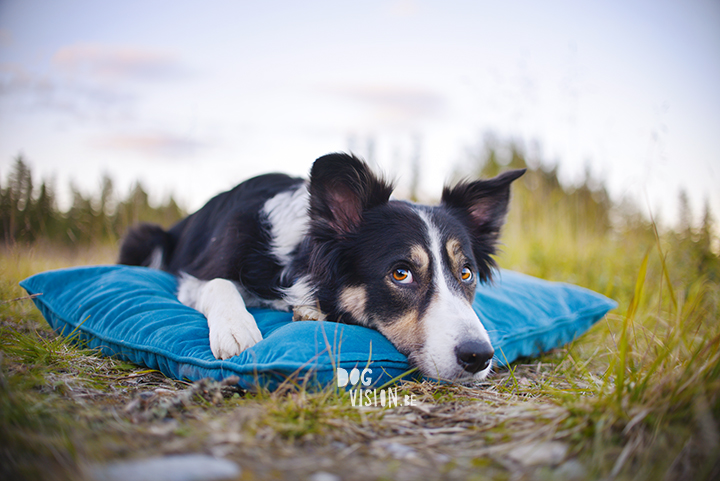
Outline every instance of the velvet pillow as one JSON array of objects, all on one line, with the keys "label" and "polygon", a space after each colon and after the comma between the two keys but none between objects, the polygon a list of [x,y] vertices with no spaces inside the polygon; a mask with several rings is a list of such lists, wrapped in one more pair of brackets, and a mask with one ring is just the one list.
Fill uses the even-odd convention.
[{"label": "velvet pillow", "polygon": [[[64,269],[37,274],[19,283],[30,294],[38,294],[33,300],[52,328],[65,336],[73,332],[90,347],[101,349],[104,354],[159,370],[169,377],[194,381],[206,377],[220,379],[237,375],[243,388],[263,386],[272,390],[284,382],[305,383],[309,386],[320,387],[333,383],[338,366],[350,372],[354,367],[372,369],[372,385],[376,387],[410,370],[407,360],[380,332],[363,327],[326,322],[306,321],[292,322],[290,313],[261,309],[250,309],[263,335],[263,341],[229,360],[216,360],[210,351],[207,322],[202,314],[181,304],[175,296],[176,278],[164,272],[146,268],[115,265]],[[532,356],[572,341],[618,304],[613,301],[586,289],[566,284],[549,282],[517,273],[501,270],[493,284],[479,286],[473,306],[489,333],[496,352],[496,362],[504,365],[522,356]]]}]

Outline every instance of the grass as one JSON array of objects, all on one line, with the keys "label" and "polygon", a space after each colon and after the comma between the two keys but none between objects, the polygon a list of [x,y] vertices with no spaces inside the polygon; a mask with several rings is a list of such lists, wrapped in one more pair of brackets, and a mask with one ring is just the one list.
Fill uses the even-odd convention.
[{"label": "grass", "polygon": [[64,251],[46,247],[8,249],[0,252],[0,479],[81,479],[87,465],[104,460],[173,453],[202,452],[235,460],[243,467],[242,479],[305,479],[322,470],[348,479],[717,479],[720,475],[720,288],[717,280],[692,273],[692,267],[675,260],[675,247],[666,238],[651,236],[650,240],[578,238],[560,244],[551,232],[529,238],[511,218],[505,237],[505,252],[499,259],[502,266],[552,279],[577,283],[616,298],[621,306],[575,343],[532,360],[521,360],[479,385],[449,385],[425,381],[400,384],[400,395],[415,395],[417,407],[352,408],[346,394],[330,389],[315,393],[302,390],[248,393],[215,382],[190,384],[164,378],[159,373],[103,357],[52,333],[16,282],[39,271],[67,266],[113,262],[115,246],[103,246],[83,251]]}]

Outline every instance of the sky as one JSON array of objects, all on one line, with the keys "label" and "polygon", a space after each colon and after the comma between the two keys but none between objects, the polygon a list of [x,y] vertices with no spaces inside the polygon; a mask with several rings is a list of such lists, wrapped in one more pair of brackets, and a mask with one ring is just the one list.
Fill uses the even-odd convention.
[{"label": "sky", "polygon": [[410,184],[415,158],[419,158],[422,195],[435,200],[453,172],[466,169],[488,135],[517,141],[548,165],[558,164],[562,180],[570,186],[584,178],[586,171],[605,181],[614,200],[629,198],[667,223],[675,220],[680,189],[687,190],[697,222],[707,201],[720,222],[720,4],[717,0],[531,1],[253,1],[184,1],[0,0],[0,181],[4,182],[16,156],[23,155],[37,178],[52,179],[66,203],[69,182],[88,194],[99,192],[102,175],[111,175],[121,196],[139,179],[157,202],[172,194],[190,212],[202,206],[207,199],[254,175],[274,171],[306,176],[314,159],[328,152],[352,150],[397,181],[401,193]]}]

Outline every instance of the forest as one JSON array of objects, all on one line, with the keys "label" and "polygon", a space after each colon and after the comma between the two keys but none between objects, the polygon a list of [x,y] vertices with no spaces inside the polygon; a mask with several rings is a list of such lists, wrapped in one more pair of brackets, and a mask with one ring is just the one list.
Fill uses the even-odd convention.
[{"label": "forest", "polygon": [[6,245],[29,244],[40,242],[63,245],[84,245],[102,242],[115,242],[120,239],[128,227],[139,222],[150,222],[169,225],[186,215],[171,195],[163,204],[156,206],[150,204],[148,193],[141,183],[137,182],[126,198],[120,198],[110,177],[106,175],[102,178],[97,194],[85,195],[71,182],[70,189],[72,197],[71,207],[64,211],[60,209],[53,183],[43,180],[38,184],[33,175],[32,168],[22,155],[18,155],[5,179],[0,179],[0,241]]},{"label": "forest", "polygon": [[[632,201],[611,199],[603,182],[587,173],[580,185],[566,186],[560,182],[557,165],[551,166],[529,157],[519,144],[487,136],[481,149],[468,153],[462,169],[456,169],[455,177],[487,178],[509,168],[527,168],[528,172],[513,187],[513,202],[503,238],[505,255],[511,265],[517,264],[517,255],[532,256],[525,266],[514,266],[538,276],[548,277],[569,259],[576,258],[578,263],[590,261],[585,255],[571,256],[561,254],[566,248],[585,249],[588,254],[613,247],[639,251],[638,256],[658,239],[667,244],[670,258],[682,273],[681,281],[703,278],[720,283],[720,247],[714,215],[706,201],[700,224],[695,226],[687,192],[678,191],[681,221],[676,226],[664,226],[645,216]],[[91,244],[117,244],[129,226],[141,222],[152,222],[168,227],[187,214],[171,195],[160,205],[151,204],[145,187],[138,181],[125,198],[119,195],[110,176],[102,176],[97,193],[84,194],[71,182],[69,187],[72,197],[71,206],[64,211],[59,208],[54,183],[34,178],[31,165],[19,154],[4,179],[0,177],[0,242],[6,246],[44,244],[67,246],[79,246]],[[583,282],[567,272],[559,277],[570,281]],[[596,281],[587,286],[603,291]],[[586,270],[576,266],[576,273]],[[621,258],[630,257],[628,251]]]}]

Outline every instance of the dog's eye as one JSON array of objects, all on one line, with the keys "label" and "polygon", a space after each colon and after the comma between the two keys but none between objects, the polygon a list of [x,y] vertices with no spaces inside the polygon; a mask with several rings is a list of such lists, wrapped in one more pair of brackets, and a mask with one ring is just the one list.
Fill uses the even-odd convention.
[{"label": "dog's eye", "polygon": [[461,273],[461,279],[465,282],[470,282],[473,278],[473,273],[471,269],[467,266],[466,266],[462,268]]},{"label": "dog's eye", "polygon": [[413,277],[411,271],[407,269],[402,268],[398,268],[393,271],[392,276],[395,281],[402,284],[408,284],[413,281]]}]

